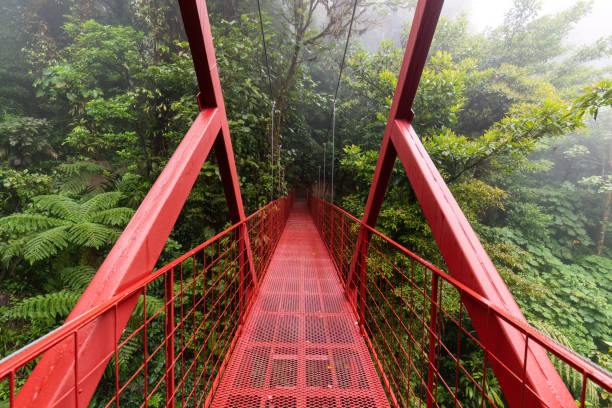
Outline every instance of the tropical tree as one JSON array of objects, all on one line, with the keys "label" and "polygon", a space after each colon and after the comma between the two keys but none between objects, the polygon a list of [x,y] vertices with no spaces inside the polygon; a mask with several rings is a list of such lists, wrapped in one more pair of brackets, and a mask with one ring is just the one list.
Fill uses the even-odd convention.
[{"label": "tropical tree", "polygon": [[[604,248],[607,228],[610,221],[610,216],[612,209],[612,136],[608,135],[603,141],[605,146],[602,150],[603,154],[600,162],[601,166],[601,174],[584,178],[581,182],[595,187],[598,193],[605,195],[605,203],[601,223],[597,246],[597,255],[601,255]],[[590,113],[596,121],[600,109],[612,107],[612,81],[601,81],[593,86],[585,88],[585,93],[577,99],[575,109],[582,114]]]}]

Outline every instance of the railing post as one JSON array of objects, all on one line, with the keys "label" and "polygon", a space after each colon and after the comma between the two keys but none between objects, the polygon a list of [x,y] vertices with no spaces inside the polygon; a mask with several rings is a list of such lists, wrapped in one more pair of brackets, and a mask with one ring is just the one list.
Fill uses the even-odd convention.
[{"label": "railing post", "polygon": [[[345,215],[343,212],[341,215],[341,230],[340,251],[340,270],[341,276],[343,281],[345,281],[344,270],[344,259],[343,255],[344,243],[344,221]],[[346,282],[344,282],[345,284],[345,289],[346,287]]]},{"label": "railing post", "polygon": [[238,233],[238,244],[239,272],[239,325],[244,323],[244,264],[244,254],[243,249],[245,249],[244,241],[243,236],[244,230],[243,232],[244,223],[234,230],[237,235]]},{"label": "railing post", "polygon": [[[360,320],[360,324],[362,335],[366,335],[365,324],[365,309],[366,287],[367,260],[367,247],[368,243],[367,234],[367,230],[366,233],[362,235],[363,239],[362,246],[362,250],[360,254],[360,304],[359,302],[360,307],[359,316]],[[351,283],[349,282],[347,287],[350,287]]]},{"label": "railing post", "polygon": [[320,212],[319,210],[320,215],[319,220],[320,218],[319,224],[321,237],[324,238],[323,232],[324,230],[323,226],[324,220],[324,211],[323,202],[320,198],[319,201]]},{"label": "railing post", "polygon": [[170,408],[174,408],[175,404],[174,402],[175,386],[174,363],[175,356],[174,351],[175,346],[174,341],[174,268],[171,268],[165,275],[165,338],[166,336],[165,345],[166,381],[166,406]]},{"label": "railing post", "polygon": [[[259,227],[260,243],[259,241],[260,247],[260,259],[259,266],[261,270],[260,269],[260,274],[263,274],[264,262],[263,256],[264,252],[263,253],[264,245],[264,230],[265,226],[264,222],[265,216],[265,210],[261,211]],[[259,286],[260,279],[258,279],[258,284]]]},{"label": "railing post", "polygon": [[437,309],[436,305],[438,288],[438,275],[433,271],[431,271],[432,275],[432,282],[430,302],[431,302],[430,312],[429,343],[428,358],[429,362],[428,367],[427,392],[427,408],[433,407],[434,400],[433,389],[436,352],[435,353],[436,343],[435,335],[437,331]]},{"label": "railing post", "polygon": [[334,226],[333,222],[334,218],[334,209],[331,205],[330,208],[330,241],[329,246],[332,259],[334,258]]}]

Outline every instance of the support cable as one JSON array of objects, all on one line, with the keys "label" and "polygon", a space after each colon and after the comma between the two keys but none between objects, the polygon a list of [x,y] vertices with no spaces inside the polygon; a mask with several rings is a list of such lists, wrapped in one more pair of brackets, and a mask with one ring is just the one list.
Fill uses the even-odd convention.
[{"label": "support cable", "polygon": [[335,154],[335,126],[336,104],[341,80],[346,58],[349,43],[352,31],[358,0],[354,0],[351,18],[345,44],[337,82],[334,95],[331,119],[331,122],[328,130],[331,126],[332,140],[332,149],[331,172],[331,203],[334,204],[334,176]]},{"label": "support cable", "polygon": [[335,125],[336,105],[336,101],[335,98],[333,102],[332,121],[332,151],[331,174],[331,202],[333,205],[334,201],[334,173],[335,151]]},{"label": "support cable", "polygon": [[267,71],[268,81],[270,97],[274,100],[273,96],[272,87],[271,77],[266,42],[264,29],[261,9],[260,0],[257,0],[258,13],[263,46],[265,62]]},{"label": "support cable", "polygon": [[[274,127],[275,103],[272,87],[270,68],[267,50],[267,46],[263,22],[260,0],[257,0],[258,14],[264,54],[267,75],[268,79],[269,93],[272,100],[271,123],[271,162],[270,166],[271,168],[270,201],[272,201],[274,196]],[[279,168],[279,187],[280,185],[280,166]],[[280,145],[279,150],[280,152]],[[280,186],[279,191],[280,193]]]}]

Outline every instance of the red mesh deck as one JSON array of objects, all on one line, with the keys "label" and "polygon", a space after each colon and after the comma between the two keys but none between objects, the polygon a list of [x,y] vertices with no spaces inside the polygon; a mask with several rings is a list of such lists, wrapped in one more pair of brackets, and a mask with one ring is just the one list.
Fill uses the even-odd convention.
[{"label": "red mesh deck", "polygon": [[304,203],[296,203],[261,286],[261,290],[245,323],[244,329],[211,406],[223,408],[311,408],[372,408],[390,406],[354,316],[325,246],[321,240]]}]

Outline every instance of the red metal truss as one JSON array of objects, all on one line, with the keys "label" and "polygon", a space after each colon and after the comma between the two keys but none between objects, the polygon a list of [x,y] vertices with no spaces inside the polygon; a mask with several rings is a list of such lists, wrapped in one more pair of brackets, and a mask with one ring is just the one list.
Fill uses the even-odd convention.
[{"label": "red metal truss", "polygon": [[[402,163],[417,198],[451,274],[461,282],[489,300],[494,305],[506,310],[522,322],[527,322],[514,299],[455,200],[411,125],[413,114],[411,109],[444,0],[420,0],[417,6],[376,168],[364,213],[363,220],[365,225],[375,227],[396,159]],[[510,374],[521,369],[526,349],[528,365],[527,382],[550,407],[570,407],[574,401],[545,352],[541,348],[526,344],[526,337],[514,331],[502,320],[491,317],[480,309],[470,306],[470,299],[465,299],[466,308],[469,313],[479,337],[488,343],[485,347],[507,356],[506,367],[496,362],[491,363],[510,406],[521,406],[520,381]],[[370,232],[362,227],[360,231],[360,238],[354,254],[348,283],[356,287],[353,277],[358,276],[357,270],[366,266],[359,262],[370,238]],[[525,406],[542,406],[541,401],[526,401]]]},{"label": "red metal truss", "polygon": [[[205,0],[179,0],[200,90],[198,101],[201,110],[193,124],[75,307],[66,321],[72,320],[110,299],[123,288],[151,273],[205,160],[213,147],[216,155],[231,218],[234,223],[242,222],[245,217],[218,72]],[[111,333],[115,330],[122,332],[139,298],[139,293],[117,307],[117,324],[107,315],[101,316],[78,332],[76,346],[70,341],[62,342],[46,352],[17,396],[17,407],[86,406],[93,394],[115,346]],[[246,224],[242,223],[240,234],[243,248],[255,288],[257,281]],[[74,364],[75,354],[88,356],[78,359],[79,365]],[[79,378],[78,391],[74,390],[74,378]]]}]

